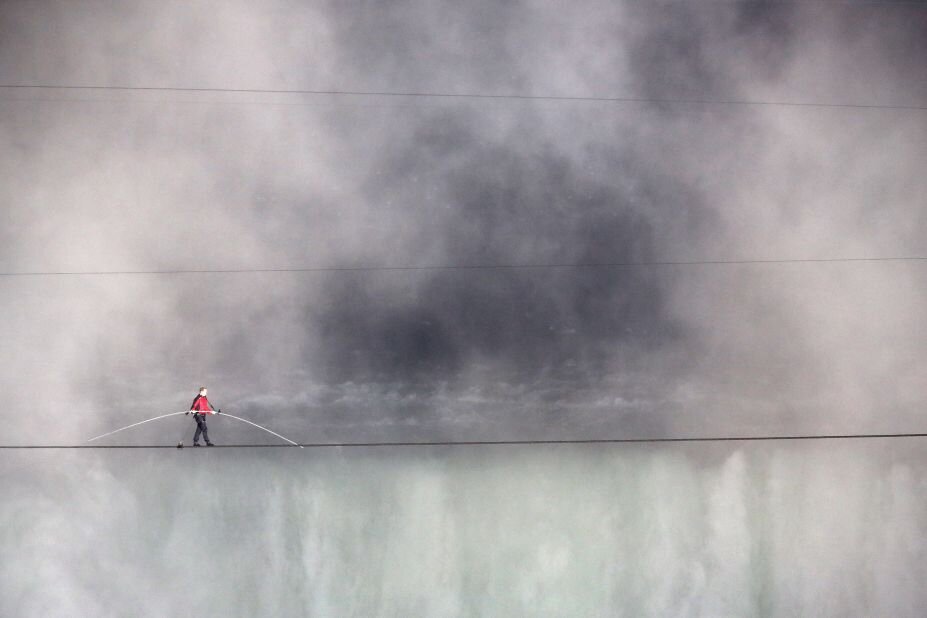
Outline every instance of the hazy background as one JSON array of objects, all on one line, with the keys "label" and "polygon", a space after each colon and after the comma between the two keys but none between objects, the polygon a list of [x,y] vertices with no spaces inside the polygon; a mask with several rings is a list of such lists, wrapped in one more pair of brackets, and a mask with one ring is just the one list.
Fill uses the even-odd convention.
[{"label": "hazy background", "polygon": [[[626,102],[36,88],[0,89],[0,272],[14,273],[863,258],[924,256],[927,135],[927,102],[927,7],[914,2],[627,2],[619,3],[0,2],[0,84],[611,97],[647,100]],[[922,261],[272,273],[0,276],[0,416],[6,445],[73,444],[130,422],[186,408],[201,383],[217,405],[301,441],[450,440],[919,431],[927,366],[921,315],[927,306]],[[557,449],[293,452],[5,452],[0,475],[10,497],[0,509],[6,565],[0,588],[6,614],[124,615],[126,599],[146,599],[152,613],[372,615],[582,615],[907,614],[923,604],[918,563],[923,562],[925,460],[915,444],[864,444],[666,449]],[[112,437],[108,444],[173,444],[194,429],[185,416]],[[273,441],[272,437],[219,418],[210,423],[218,443]],[[526,571],[523,560],[559,534],[565,539],[541,560],[553,571]],[[196,599],[173,571],[206,570]],[[382,519],[434,533],[410,544]],[[811,574],[849,592],[828,606],[817,585]],[[612,587],[582,604],[582,580]],[[525,532],[523,521],[544,521],[543,505],[551,505],[549,527]],[[246,528],[266,541],[239,548]],[[370,552],[380,552],[383,570],[367,570]],[[590,552],[601,556],[593,567],[575,562]],[[92,578],[76,557],[102,566]],[[584,508],[610,532],[588,527]],[[495,555],[509,538],[512,554]]]}]

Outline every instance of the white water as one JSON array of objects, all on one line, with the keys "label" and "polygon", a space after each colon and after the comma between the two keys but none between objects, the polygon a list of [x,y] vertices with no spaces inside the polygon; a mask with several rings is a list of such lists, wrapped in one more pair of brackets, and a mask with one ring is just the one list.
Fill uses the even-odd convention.
[{"label": "white water", "polygon": [[0,476],[4,499],[0,506],[0,615],[12,616],[688,616],[920,616],[924,605],[927,470],[918,440],[744,445],[474,447],[334,450],[300,449],[243,450],[7,451],[0,453]]}]

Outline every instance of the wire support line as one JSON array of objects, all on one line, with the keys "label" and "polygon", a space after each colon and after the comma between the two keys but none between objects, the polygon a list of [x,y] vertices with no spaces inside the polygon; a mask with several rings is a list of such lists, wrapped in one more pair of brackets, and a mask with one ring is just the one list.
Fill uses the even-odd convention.
[{"label": "wire support line", "polygon": [[64,85],[42,84],[0,84],[0,89],[11,90],[111,91],[122,92],[151,92],[298,95],[307,96],[342,96],[482,100],[585,102],[627,104],[665,104],[708,105],[754,107],[794,107],[873,110],[927,111],[927,105],[843,103],[831,102],[723,99],[673,97],[620,97],[565,95],[538,95],[511,93],[464,93],[417,91],[396,91],[281,89],[196,87],[142,86]]},{"label": "wire support line", "polygon": [[548,263],[445,265],[399,266],[372,266],[260,268],[133,270],[59,271],[12,271],[0,272],[0,277],[83,276],[181,275],[216,274],[306,273],[422,271],[486,270],[617,268],[693,266],[739,265],[808,264],[835,263],[927,262],[927,256],[891,256],[887,257],[860,257],[712,260],[573,263]]},{"label": "wire support line", "polygon": [[[800,435],[738,436],[622,438],[526,440],[478,440],[456,441],[400,441],[295,443],[291,444],[241,444],[217,445],[211,448],[350,448],[454,446],[508,446],[531,445],[571,445],[674,443],[741,442],[883,439],[918,438],[927,437],[927,432],[913,433],[814,434]],[[179,449],[177,445],[0,445],[0,449],[43,450],[72,449]],[[205,450],[211,447],[200,447]]]}]

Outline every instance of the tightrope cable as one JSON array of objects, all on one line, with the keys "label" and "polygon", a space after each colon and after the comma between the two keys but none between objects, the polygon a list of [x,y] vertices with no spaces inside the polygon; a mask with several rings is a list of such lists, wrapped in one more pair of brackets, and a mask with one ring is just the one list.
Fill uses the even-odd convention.
[{"label": "tightrope cable", "polygon": [[484,100],[540,101],[565,102],[587,102],[625,104],[706,105],[752,107],[782,107],[883,110],[927,111],[927,106],[921,105],[791,101],[665,97],[553,95],[509,93],[465,93],[418,91],[403,91],[282,89],[198,87],[77,85],[30,84],[0,84],[0,89],[13,90],[109,91],[130,92],[166,92],[252,94],[370,97]]},{"label": "tightrope cable", "polygon": [[700,266],[851,263],[906,262],[927,262],[927,256],[886,256],[880,257],[791,258],[773,259],[755,259],[652,261],[605,262],[585,263],[530,263],[390,266],[330,266],[308,267],[254,268],[176,269],[150,270],[98,270],[76,271],[10,271],[0,272],[0,277],[83,276],[187,275],[286,273],[392,272],[411,271],[450,271],[576,269],[669,267]]},{"label": "tightrope cable", "polygon": [[[212,448],[342,448],[456,446],[507,446],[530,445],[570,445],[672,443],[788,441],[878,439],[922,438],[927,437],[927,431],[916,433],[878,433],[779,435],[751,436],[634,437],[624,438],[509,440],[417,441],[328,442],[277,444],[242,444],[218,445]],[[170,445],[0,445],[0,449],[148,449],[177,448]]]}]

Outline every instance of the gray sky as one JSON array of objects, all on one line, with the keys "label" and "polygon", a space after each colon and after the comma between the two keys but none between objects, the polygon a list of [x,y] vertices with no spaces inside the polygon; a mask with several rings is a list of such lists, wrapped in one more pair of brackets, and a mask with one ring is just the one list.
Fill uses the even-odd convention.
[{"label": "gray sky", "polygon": [[[25,1],[0,1],[0,84],[490,94],[647,99],[619,102],[163,91],[0,88],[0,272],[470,265],[860,258],[925,256],[927,121],[927,95],[927,12],[916,3],[678,1],[568,2]],[[920,439],[801,442],[292,449],[1,450],[0,458],[0,614],[14,616],[139,615],[618,616],[920,616],[923,612],[927,469]],[[70,444],[150,416],[186,409],[201,383],[218,406],[301,441],[522,439],[920,430],[927,373],[924,262],[883,261],[595,268],[87,276],[0,276],[0,418],[4,444]],[[180,416],[108,438],[107,444],[167,444],[191,437],[191,420]],[[218,444],[277,442],[274,438],[218,417],[209,422]]]},{"label": "gray sky", "polygon": [[[923,8],[908,4],[683,2],[358,3],[6,2],[0,8],[0,83],[17,84],[465,93],[647,98],[664,101],[627,103],[79,90],[3,90],[0,105],[2,208],[0,264],[5,271],[50,271],[449,265],[858,257],[924,255],[924,111],[888,109],[668,103],[667,99],[921,106],[927,94]],[[0,281],[4,374],[0,394],[10,442],[75,442],[118,424],[185,407],[201,382],[219,404],[293,433],[299,439],[567,437],[915,428],[925,379],[922,264],[872,263],[338,273],[6,278]],[[70,414],[47,427],[22,421],[37,398]],[[160,439],[158,430],[125,439]]]}]

